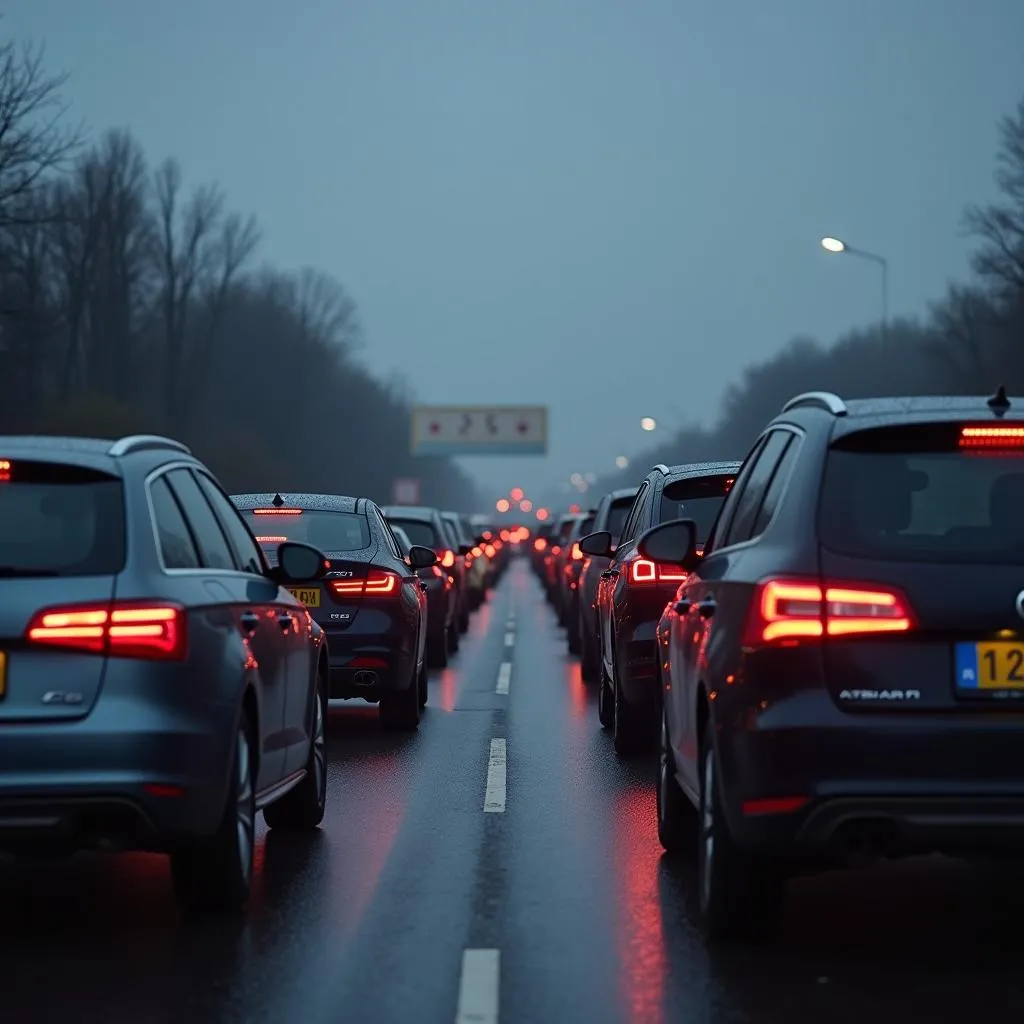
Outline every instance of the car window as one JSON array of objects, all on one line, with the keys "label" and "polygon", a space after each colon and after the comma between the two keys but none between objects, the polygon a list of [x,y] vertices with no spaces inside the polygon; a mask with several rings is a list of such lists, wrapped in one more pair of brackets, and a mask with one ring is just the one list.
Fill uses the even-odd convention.
[{"label": "car window", "polygon": [[201,564],[198,551],[182,510],[163,476],[154,479],[148,487],[156,528],[157,540],[164,566],[168,569],[186,569],[199,568]]},{"label": "car window", "polygon": [[731,522],[728,527],[723,546],[733,545],[751,539],[756,518],[775,469],[792,435],[788,431],[774,430],[767,437],[766,441],[750,471]]},{"label": "car window", "polygon": [[404,518],[395,516],[388,519],[392,526],[400,528],[408,538],[411,544],[427,547],[433,549],[447,547],[447,542],[438,540],[434,527],[431,523],[415,519]]},{"label": "car window", "polygon": [[362,550],[370,546],[371,540],[368,520],[364,514],[319,509],[313,510],[307,509],[284,512],[260,509],[243,511],[243,515],[256,540],[265,551],[274,549],[284,541],[306,543],[326,553],[337,553]]},{"label": "car window", "polygon": [[230,500],[208,475],[202,472],[195,472],[195,476],[225,531],[234,550],[237,565],[244,571],[263,576],[266,570],[266,564],[261,552],[240,514]]},{"label": "car window", "polygon": [[236,569],[235,559],[224,531],[195,479],[186,468],[170,470],[163,478],[168,482],[184,513],[198,547],[203,567],[219,569]]},{"label": "car window", "polygon": [[647,494],[650,489],[650,485],[646,480],[636,495],[625,523],[619,536],[619,542],[620,546],[633,538],[637,531],[637,526],[644,508]]},{"label": "car window", "polygon": [[693,520],[696,524],[698,544],[704,545],[734,481],[733,475],[717,475],[686,477],[667,482],[662,493],[658,523],[681,519]]},{"label": "car window", "polygon": [[612,535],[613,539],[619,538],[636,497],[615,499],[608,510],[607,522],[604,528]]},{"label": "car window", "polygon": [[399,527],[390,526],[391,530],[399,547],[403,559],[408,554],[412,545],[406,533]]},{"label": "car window", "polygon": [[124,494],[121,480],[108,474],[72,465],[5,459],[0,486],[0,565],[14,573],[30,576],[34,573],[64,576],[111,575],[124,569],[126,556]]},{"label": "car window", "polygon": [[790,442],[784,451],[771,480],[757,515],[751,537],[758,537],[765,531],[777,512],[797,459],[802,441],[797,435],[792,435]]},{"label": "car window", "polygon": [[400,545],[391,530],[386,520],[376,507],[368,506],[368,516],[372,516],[373,520],[377,525],[383,535],[393,557],[400,559],[404,556]]},{"label": "car window", "polygon": [[727,498],[722,507],[709,535],[705,550],[705,554],[724,546],[725,539],[753,469],[767,440],[766,436],[762,436],[755,444],[742,463],[740,470]]}]

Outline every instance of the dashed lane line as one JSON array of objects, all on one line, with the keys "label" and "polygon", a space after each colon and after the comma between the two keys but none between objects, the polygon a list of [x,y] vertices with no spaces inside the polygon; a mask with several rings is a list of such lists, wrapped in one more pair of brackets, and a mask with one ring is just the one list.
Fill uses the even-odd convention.
[{"label": "dashed lane line", "polygon": [[510,631],[505,633],[504,643],[506,647],[510,647],[514,645],[515,639],[515,633]]},{"label": "dashed lane line", "polygon": [[512,669],[512,662],[506,661],[501,663],[498,673],[495,693],[505,695],[509,693]]},{"label": "dashed lane line", "polygon": [[499,1002],[500,951],[495,949],[466,949],[463,953],[456,1019],[456,1024],[498,1024]]},{"label": "dashed lane line", "polygon": [[506,775],[507,757],[506,740],[502,738],[491,739],[484,804],[484,813],[504,813],[506,806]]}]

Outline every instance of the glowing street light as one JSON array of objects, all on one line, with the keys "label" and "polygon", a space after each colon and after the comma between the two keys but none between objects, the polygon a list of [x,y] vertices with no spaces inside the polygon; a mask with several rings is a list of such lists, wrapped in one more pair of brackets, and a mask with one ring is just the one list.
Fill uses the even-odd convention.
[{"label": "glowing street light", "polygon": [[843,253],[846,249],[846,244],[841,240],[833,237],[827,236],[821,239],[821,244],[824,249],[833,253]]},{"label": "glowing street light", "polygon": [[640,420],[640,425],[643,430],[647,432],[650,432],[655,430],[657,426],[656,420],[651,417],[645,417]]},{"label": "glowing street light", "polygon": [[616,467],[620,469],[624,469],[628,467],[629,463],[629,459],[625,455],[620,455],[616,457],[615,462]]},{"label": "glowing street light", "polygon": [[510,509],[510,503],[506,498],[502,498],[497,501],[495,506],[497,511],[500,513],[507,513]]},{"label": "glowing street light", "polygon": [[831,236],[825,236],[820,241],[821,247],[830,253],[853,255],[875,263],[880,267],[882,278],[881,282],[882,288],[881,300],[882,304],[882,327],[883,335],[887,333],[888,327],[888,262],[886,258],[878,254],[850,246],[842,240]]}]

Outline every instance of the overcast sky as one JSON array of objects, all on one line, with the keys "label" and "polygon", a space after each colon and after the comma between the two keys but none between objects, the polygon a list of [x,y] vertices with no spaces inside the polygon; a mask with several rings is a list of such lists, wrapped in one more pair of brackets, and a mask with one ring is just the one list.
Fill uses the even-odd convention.
[{"label": "overcast sky", "polygon": [[645,442],[638,420],[649,414],[665,426],[716,417],[717,399],[748,362],[770,355],[796,333],[828,339],[881,316],[877,267],[823,255],[817,239],[830,232],[890,258],[892,313],[920,315],[949,279],[965,275],[968,244],[959,231],[963,204],[991,197],[996,124],[1024,90],[1024,1],[1008,0],[297,0],[5,0],[5,31],[46,41],[52,68],[69,71],[74,110],[96,128],[130,126],[154,160],[177,155],[193,181],[218,180],[236,208],[257,213],[264,230],[264,258],[284,268],[315,265],[341,278],[359,305],[366,338],[365,362],[384,374],[401,371],[424,403],[545,403],[552,409],[550,458],[471,464],[493,487],[536,486],[579,472],[601,472]]}]

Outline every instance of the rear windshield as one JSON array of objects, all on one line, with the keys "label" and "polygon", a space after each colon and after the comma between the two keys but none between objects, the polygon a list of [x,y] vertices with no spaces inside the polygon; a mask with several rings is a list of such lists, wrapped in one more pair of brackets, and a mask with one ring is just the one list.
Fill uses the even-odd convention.
[{"label": "rear windshield", "polygon": [[432,523],[418,520],[390,517],[388,521],[392,526],[396,526],[403,530],[411,544],[435,549],[441,546],[437,539]]},{"label": "rear windshield", "polygon": [[850,556],[887,560],[1024,565],[1024,449],[966,451],[959,449],[960,424],[859,432],[844,439],[828,455],[819,519],[820,540],[826,548]]},{"label": "rear windshield", "polygon": [[614,538],[620,537],[622,529],[635,499],[631,497],[614,501],[609,509],[607,524],[605,528]]},{"label": "rear windshield", "polygon": [[123,487],[119,478],[84,468],[59,464],[5,459],[0,477],[0,576],[74,576],[111,575],[121,571],[125,564],[125,525]]},{"label": "rear windshield", "polygon": [[666,484],[662,494],[659,523],[680,519],[690,519],[697,523],[697,540],[704,541],[708,537],[735,476],[710,476],[673,481]]},{"label": "rear windshield", "polygon": [[297,514],[243,512],[257,540],[263,547],[272,549],[285,540],[307,543],[325,552],[341,552],[361,550],[370,546],[369,526],[365,516],[361,514],[319,510],[304,510]]}]

